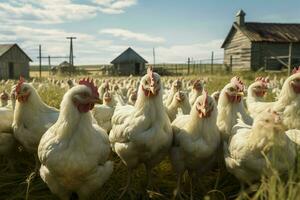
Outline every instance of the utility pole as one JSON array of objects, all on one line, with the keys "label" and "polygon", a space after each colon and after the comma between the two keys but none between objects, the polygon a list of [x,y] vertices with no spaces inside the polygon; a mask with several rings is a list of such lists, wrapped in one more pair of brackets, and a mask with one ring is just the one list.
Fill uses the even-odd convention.
[{"label": "utility pole", "polygon": [[289,45],[289,49],[288,64],[288,76],[292,75],[291,74],[291,69],[292,55],[292,43],[291,41]]},{"label": "utility pole", "polygon": [[156,62],[155,57],[155,48],[153,48],[153,69],[155,66],[155,60]]},{"label": "utility pole", "polygon": [[76,37],[65,37],[70,40],[70,48],[69,61],[71,69],[70,72],[72,71],[74,74],[74,64],[73,49],[73,39],[76,39]]},{"label": "utility pole", "polygon": [[190,64],[191,60],[188,56],[188,76],[190,73]]},{"label": "utility pole", "polygon": [[42,75],[41,74],[42,58],[41,57],[41,45],[39,45],[39,77],[41,78]]},{"label": "utility pole", "polygon": [[211,59],[211,74],[213,74],[213,73],[214,69],[213,71],[214,58],[214,52],[212,50]]}]

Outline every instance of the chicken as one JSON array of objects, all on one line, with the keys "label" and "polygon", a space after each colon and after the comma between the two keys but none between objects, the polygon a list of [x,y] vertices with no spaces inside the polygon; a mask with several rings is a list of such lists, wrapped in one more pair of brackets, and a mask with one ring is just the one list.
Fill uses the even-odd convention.
[{"label": "chicken", "polygon": [[4,90],[0,95],[0,101],[1,99],[0,106],[0,107],[4,107],[8,105],[9,96],[7,92]]},{"label": "chicken", "polygon": [[137,99],[137,91],[136,90],[132,90],[130,94],[129,93],[128,103],[127,101],[128,104],[133,106],[133,104],[134,106]]},{"label": "chicken", "polygon": [[233,126],[237,123],[237,120],[239,116],[240,115],[245,122],[250,125],[253,123],[253,119],[246,113],[242,99],[243,94],[244,90],[244,85],[241,80],[237,77],[233,77],[230,82],[221,91],[218,103],[218,109],[217,126],[218,126],[221,133],[222,139],[226,141],[228,140],[231,134],[231,130]]},{"label": "chicken", "polygon": [[185,115],[190,113],[191,107],[189,103],[187,95],[183,92],[181,91],[177,91],[179,92],[176,92],[171,103],[167,108],[166,106],[167,113],[169,117],[171,122],[175,119],[179,111],[177,110],[181,109],[183,115],[184,113]]},{"label": "chicken", "polygon": [[283,85],[278,99],[274,104],[272,108],[274,110],[278,112],[283,112],[283,119],[284,123],[288,128],[289,129],[300,129],[300,120],[299,116],[300,112],[300,67],[297,69],[295,68],[292,75],[286,79]]},{"label": "chicken", "polygon": [[[43,102],[36,90],[31,84],[25,82],[25,80],[21,78],[18,83],[15,90],[16,96],[17,101],[15,106],[13,124],[12,124],[14,136],[19,142],[28,152],[32,153],[36,156],[38,145],[43,134],[55,123],[58,118],[59,112],[57,109],[50,107]],[[37,157],[36,158],[36,171],[39,164]]]},{"label": "chicken", "polygon": [[212,96],[215,102],[217,106],[218,104],[220,93],[220,91],[216,91],[212,93],[211,96],[211,98]]},{"label": "chicken", "polygon": [[172,86],[167,95],[165,102],[164,101],[165,106],[169,106],[172,102],[174,96],[176,92],[177,92],[181,90],[182,90],[182,81],[178,79],[176,80],[172,83]]},{"label": "chicken", "polygon": [[283,123],[282,118],[279,113],[271,110],[267,110],[258,115],[254,120],[253,126],[249,126],[240,121],[237,125],[234,126],[232,136],[228,144],[224,142],[225,161],[228,171],[233,174],[243,183],[249,184],[260,179],[263,174],[271,171],[270,169],[275,169],[282,173],[286,172],[293,167],[296,154],[294,145],[284,133],[286,128]]},{"label": "chicken", "polygon": [[92,116],[89,111],[94,108],[94,103],[99,102],[99,95],[97,91],[97,87],[93,84],[93,81],[83,79],[79,81],[79,85],[73,87],[65,94],[61,103],[61,111],[57,122],[42,136],[38,149],[38,155],[41,162],[40,175],[44,182],[46,182],[52,192],[57,195],[63,200],[69,200],[73,192],[76,193],[80,199],[87,199],[91,193],[100,188],[109,178],[113,171],[113,162],[108,160],[111,151],[108,137],[104,130],[92,123]]},{"label": "chicken", "polygon": [[198,97],[199,96],[201,95],[203,90],[203,86],[201,80],[196,80],[193,84],[192,90],[189,95],[189,102],[192,107],[194,103]]},{"label": "chicken", "polygon": [[[12,127],[13,117],[13,110],[9,108],[5,107],[0,107],[0,155],[8,156],[12,154],[16,149],[17,142],[16,141],[13,135]],[[10,162],[9,164],[12,166]]]},{"label": "chicken", "polygon": [[217,107],[212,97],[208,96],[207,92],[204,92],[204,94],[198,97],[193,106],[190,115],[182,115],[177,117],[172,124],[174,139],[170,154],[172,165],[178,176],[177,187],[174,193],[176,195],[180,195],[180,186],[182,177],[186,169],[191,177],[193,172],[196,172],[200,175],[210,169],[217,159],[217,151],[220,145],[220,134],[216,124],[217,114]]},{"label": "chicken", "polygon": [[109,91],[106,91],[103,96],[103,105],[95,105],[95,106],[92,111],[92,113],[97,122],[97,124],[101,127],[108,133],[109,133],[112,127],[111,123],[111,119],[113,115],[115,108],[115,106],[116,104],[114,99]]},{"label": "chicken", "polygon": [[110,141],[113,149],[127,167],[128,171],[128,178],[126,186],[120,196],[120,198],[124,195],[129,188],[131,180],[132,171],[140,164],[144,164],[147,170],[147,180],[148,186],[151,186],[151,169],[162,161],[163,158],[167,155],[172,143],[172,131],[170,121],[164,109],[162,98],[163,91],[159,74],[153,72],[151,68],[149,68],[147,74],[141,79],[141,83],[139,87],[137,100],[136,101],[135,106],[126,105],[126,106],[117,107],[113,116],[112,121],[113,126],[109,136]]},{"label": "chicken", "polygon": [[256,79],[254,83],[253,83],[248,87],[247,94],[246,102],[248,110],[252,118],[256,116],[263,111],[269,109],[267,108],[272,108],[273,104],[273,102],[265,102],[265,100],[263,98],[265,95],[268,89],[268,82],[264,79],[266,78],[259,77],[257,78]]},{"label": "chicken", "polygon": [[103,97],[104,93],[110,89],[110,86],[108,81],[106,81],[102,83],[98,90],[99,94],[99,95],[101,102],[103,101]]}]

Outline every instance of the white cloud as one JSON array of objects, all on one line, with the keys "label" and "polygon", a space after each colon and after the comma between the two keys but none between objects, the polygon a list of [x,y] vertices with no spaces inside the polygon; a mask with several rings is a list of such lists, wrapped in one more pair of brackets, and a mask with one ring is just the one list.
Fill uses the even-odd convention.
[{"label": "white cloud", "polygon": [[[100,63],[108,63],[112,59],[111,54],[115,52],[114,46],[110,40],[102,40],[92,35],[78,32],[69,32],[59,29],[50,29],[32,28],[18,25],[18,26],[5,25],[0,27],[0,43],[18,43],[30,57],[34,60],[33,64],[37,64],[38,49],[38,45],[41,44],[42,46],[42,56],[68,56],[69,52],[69,40],[66,39],[67,36],[75,36],[78,38],[74,42],[74,55],[76,56],[75,61],[76,64],[87,64],[91,63],[96,60]],[[56,64],[63,61],[65,59],[60,59],[56,60],[52,60],[52,64]]]},{"label": "white cloud", "polygon": [[99,31],[99,33],[108,34],[113,35],[111,36],[122,38],[120,39],[126,40],[131,39],[143,42],[159,43],[163,43],[165,40],[165,39],[161,37],[151,36],[147,34],[143,33],[137,33],[129,30],[117,28],[111,28],[109,29],[103,29]]},{"label": "white cloud", "polygon": [[100,12],[108,14],[118,14],[123,13],[125,9],[136,4],[138,2],[135,0],[91,0],[87,3],[74,3],[73,0],[15,0],[7,2],[0,2],[0,19],[12,20],[16,22],[30,22],[37,23],[50,24],[61,23],[74,20],[80,20],[92,18],[96,16]]},{"label": "white cloud", "polygon": [[[223,56],[223,50],[221,49],[221,45],[223,41],[223,40],[219,39],[221,40],[215,40],[209,41],[205,43],[185,44],[186,45],[172,45],[168,47],[164,46],[159,46],[155,48],[156,57],[156,61],[159,63],[169,62],[172,63],[182,63],[187,61],[188,57],[192,58],[194,60],[206,60],[207,63],[211,57],[211,52],[214,51],[214,54],[215,58],[222,58]],[[152,61],[152,49],[150,49],[146,55],[149,60]]]},{"label": "white cloud", "polygon": [[99,10],[102,12],[108,14],[118,14],[123,13],[126,8],[133,6],[137,4],[137,0],[94,0],[94,3],[100,6]]}]

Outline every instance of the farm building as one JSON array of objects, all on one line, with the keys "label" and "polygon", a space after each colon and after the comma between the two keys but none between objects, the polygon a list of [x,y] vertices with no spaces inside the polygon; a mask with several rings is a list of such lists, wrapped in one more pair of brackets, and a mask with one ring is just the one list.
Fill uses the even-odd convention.
[{"label": "farm building", "polygon": [[21,76],[26,77],[24,78],[29,78],[29,62],[32,62],[31,58],[16,44],[0,44],[0,79],[17,79]]},{"label": "farm building", "polygon": [[64,61],[57,66],[52,67],[51,70],[53,75],[57,73],[62,74],[68,74],[73,72],[74,71],[74,67],[72,67],[70,63],[66,61]]},{"label": "farm building", "polygon": [[147,62],[146,60],[137,53],[131,48],[130,47],[122,53],[112,61],[111,60],[111,64],[113,64],[113,70],[115,74],[120,75],[141,75],[145,70],[145,65]]},{"label": "farm building", "polygon": [[224,64],[228,66],[231,62],[233,69],[238,68],[256,70],[263,68],[270,70],[279,70],[283,67],[287,67],[289,56],[290,53],[291,57],[291,66],[295,66],[300,64],[300,24],[292,23],[269,23],[249,22],[245,22],[245,14],[243,10],[240,10],[236,16],[236,20],[233,24],[226,38],[221,47],[224,48]]}]

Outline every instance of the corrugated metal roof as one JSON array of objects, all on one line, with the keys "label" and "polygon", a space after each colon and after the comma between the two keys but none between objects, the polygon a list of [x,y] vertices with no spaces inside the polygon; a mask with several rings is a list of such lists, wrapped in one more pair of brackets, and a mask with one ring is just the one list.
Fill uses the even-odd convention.
[{"label": "corrugated metal roof", "polygon": [[228,40],[234,28],[241,31],[244,35],[248,37],[250,41],[255,42],[276,42],[280,43],[285,42],[300,42],[300,24],[294,23],[266,23],[250,22],[246,22],[244,26],[239,26],[235,21],[234,23],[222,46],[222,49]]},{"label": "corrugated metal roof", "polygon": [[123,63],[135,63],[133,62],[142,63],[149,63],[137,53],[131,48],[130,47],[122,53],[112,61],[111,62],[112,64]]}]

